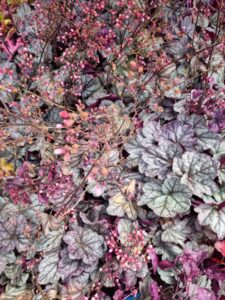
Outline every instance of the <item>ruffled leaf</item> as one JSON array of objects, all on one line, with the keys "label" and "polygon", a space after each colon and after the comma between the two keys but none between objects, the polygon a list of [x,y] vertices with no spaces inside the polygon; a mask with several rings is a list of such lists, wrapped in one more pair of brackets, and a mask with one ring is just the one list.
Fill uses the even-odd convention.
[{"label": "ruffled leaf", "polygon": [[82,273],[82,269],[79,269],[79,261],[70,259],[69,257],[68,250],[66,249],[64,249],[61,253],[62,258],[60,260],[58,266],[58,272],[63,280],[65,280],[69,278],[74,275],[79,275]]},{"label": "ruffled leaf", "polygon": [[181,146],[178,145],[171,142],[162,140],[159,144],[158,146],[152,145],[151,148],[145,149],[142,152],[142,158],[143,160],[146,164],[145,171],[145,175],[150,177],[152,178],[157,176],[161,179],[165,179],[166,177],[172,170],[173,159],[176,157],[180,157],[182,154],[182,150]]},{"label": "ruffled leaf", "polygon": [[190,149],[194,147],[197,143],[197,139],[198,138],[194,137],[194,131],[190,125],[185,125],[178,121],[173,121],[168,123],[162,127],[162,135],[161,137],[174,143],[179,144],[186,148],[186,149]]},{"label": "ruffled leaf", "polygon": [[74,229],[74,231],[70,231],[64,236],[63,240],[68,244],[68,248],[69,254],[70,259],[82,259],[82,261],[86,264],[91,264],[103,256],[103,238],[95,232],[90,229],[85,229],[81,227],[77,226]]}]

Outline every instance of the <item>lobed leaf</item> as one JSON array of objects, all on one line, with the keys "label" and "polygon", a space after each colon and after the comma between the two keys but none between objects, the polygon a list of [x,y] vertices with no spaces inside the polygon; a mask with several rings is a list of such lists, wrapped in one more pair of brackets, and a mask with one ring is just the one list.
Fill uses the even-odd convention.
[{"label": "lobed leaf", "polygon": [[154,213],[162,217],[173,217],[178,214],[182,214],[188,212],[190,208],[191,204],[191,198],[192,194],[190,190],[186,185],[182,184],[179,178],[175,177],[168,177],[164,182],[157,180],[153,180],[145,184],[143,188],[144,194],[138,202],[138,205],[146,205],[154,211]]}]

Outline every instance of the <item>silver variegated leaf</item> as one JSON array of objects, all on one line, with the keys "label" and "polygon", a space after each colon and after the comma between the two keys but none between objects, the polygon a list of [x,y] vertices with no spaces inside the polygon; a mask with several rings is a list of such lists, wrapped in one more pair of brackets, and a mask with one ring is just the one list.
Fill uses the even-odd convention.
[{"label": "silver variegated leaf", "polygon": [[223,239],[225,236],[225,208],[219,209],[219,208],[215,206],[211,206],[206,204],[202,204],[195,208],[195,210],[198,214],[198,220],[201,226],[202,225],[208,225],[211,229],[213,231],[217,234],[219,239]]},{"label": "silver variegated leaf", "polygon": [[178,120],[183,122],[183,123],[191,125],[194,130],[198,130],[202,129],[206,127],[206,121],[204,117],[199,115],[194,114],[190,115],[186,114],[182,114],[178,115]]},{"label": "silver variegated leaf", "polygon": [[203,276],[199,276],[197,280],[197,285],[203,288],[207,288],[207,289],[211,290],[211,279],[207,279],[209,278],[205,275],[201,275]]},{"label": "silver variegated leaf", "polygon": [[[152,144],[159,140],[159,139],[161,135],[161,127],[159,122],[146,120],[144,123],[144,126],[142,130],[142,133],[147,140],[148,142],[148,144]],[[143,146],[145,146],[144,144]]]},{"label": "silver variegated leaf", "polygon": [[158,272],[160,276],[161,280],[168,284],[174,284],[175,282],[175,272],[171,269],[163,270],[159,268],[158,267]]},{"label": "silver variegated leaf", "polygon": [[90,287],[89,286],[87,283],[83,283],[78,281],[77,278],[74,278],[70,279],[67,285],[62,288],[61,293],[61,299],[64,300],[68,300],[69,297],[73,299],[74,300],[83,300]]},{"label": "silver variegated leaf", "polygon": [[165,140],[161,140],[158,146],[154,145],[151,145],[151,147],[147,149],[143,149],[142,152],[142,158],[146,165],[145,171],[145,175],[151,177],[151,178],[156,177],[157,177],[161,179],[165,179],[169,172],[173,171],[172,170],[173,159],[176,157],[180,157],[182,154],[182,150],[181,146]]},{"label": "silver variegated leaf", "polygon": [[95,232],[90,229],[85,229],[81,227],[77,226],[76,226],[73,231],[71,231],[67,232],[63,239],[68,245],[68,247],[69,255],[70,259],[82,259],[82,261],[86,264],[91,264],[95,262],[100,258],[103,256],[103,241],[104,243],[103,237],[99,235]]},{"label": "silver variegated leaf", "polygon": [[190,151],[183,154],[182,158],[175,158],[173,164],[173,171],[176,175],[181,177],[181,182],[189,187],[194,195],[201,197],[205,194],[206,195],[212,195],[219,189],[214,181],[215,177],[216,179],[219,163],[211,158],[211,157],[205,154],[201,154],[194,151]]},{"label": "silver variegated leaf", "polygon": [[79,261],[77,260],[73,260],[69,258],[69,254],[67,248],[66,248],[61,251],[61,258],[58,265],[58,272],[63,280],[67,280],[69,278],[73,276],[77,276],[81,274],[83,269],[79,268]]},{"label": "silver variegated leaf", "polygon": [[117,231],[118,229],[120,243],[125,246],[131,246],[133,242],[129,241],[129,235],[133,232],[134,228],[134,227],[133,223],[129,220],[125,219],[120,219],[117,226]]},{"label": "silver variegated leaf", "polygon": [[203,201],[208,204],[219,204],[225,201],[225,187],[221,187],[213,196],[209,196],[205,195],[202,197]]},{"label": "silver variegated leaf", "polygon": [[57,268],[59,260],[59,256],[58,253],[54,252],[45,256],[40,263],[39,266],[38,271],[39,269],[38,282],[39,284],[43,284],[54,283],[58,281],[60,277]]},{"label": "silver variegated leaf", "polygon": [[128,162],[127,162],[129,166],[133,167],[138,166],[139,163],[141,159],[141,152],[142,154],[140,142],[137,137],[137,139],[133,139],[128,142],[125,146],[125,150],[129,153]]},{"label": "silver variegated leaf", "polygon": [[205,118],[201,116],[195,114],[189,115],[182,114],[178,116],[178,119],[184,123],[187,124],[191,125],[194,131],[197,138],[197,144],[200,149],[205,150],[211,150],[213,154],[215,151],[219,146],[221,142],[221,138],[218,134],[213,132],[208,129]]},{"label": "silver variegated leaf", "polygon": [[58,250],[60,246],[62,239],[62,238],[64,234],[64,230],[62,229],[55,231],[51,231],[46,235],[42,235],[40,239],[39,241],[38,239],[37,245],[36,247],[37,251],[42,251],[46,253],[54,250]]},{"label": "silver variegated leaf", "polygon": [[182,214],[188,212],[191,204],[191,198],[192,194],[189,188],[183,184],[181,184],[180,179],[175,177],[168,177],[164,182],[157,180],[153,180],[145,184],[143,188],[144,194],[138,202],[138,205],[146,205],[154,211],[154,213],[162,217],[173,217],[178,214]]},{"label": "silver variegated leaf", "polygon": [[195,130],[195,134],[198,139],[198,147],[199,145],[200,149],[207,150],[211,150],[212,153],[216,152],[215,151],[219,146],[221,142],[221,140],[220,135],[211,131],[207,128],[197,129]]},{"label": "silver variegated leaf", "polygon": [[180,255],[182,252],[182,248],[179,246],[173,243],[169,242],[164,242],[162,239],[162,232],[158,232],[153,238],[152,240],[154,247],[155,245],[156,252],[158,255],[162,255],[162,260],[167,260],[174,261],[178,255]]},{"label": "silver variegated leaf", "polygon": [[197,139],[194,135],[194,131],[190,125],[185,125],[181,122],[177,121],[173,121],[166,124],[162,127],[162,133],[161,137],[164,139],[183,146],[184,148],[189,149],[193,148],[196,144],[197,143]]},{"label": "silver variegated leaf", "polygon": [[163,242],[168,243],[173,243],[181,245],[183,248],[185,240],[187,239],[191,232],[191,228],[187,225],[187,221],[189,220],[184,220],[182,221],[176,221],[175,223],[168,225],[162,233],[161,237]]},{"label": "silver variegated leaf", "polygon": [[225,155],[225,140],[224,140],[218,145],[219,146],[215,148],[214,154],[213,158],[218,160],[223,156]]},{"label": "silver variegated leaf", "polygon": [[218,299],[215,294],[214,291],[204,288],[200,287],[196,284],[190,284],[188,291],[189,299],[192,300],[216,300]]}]

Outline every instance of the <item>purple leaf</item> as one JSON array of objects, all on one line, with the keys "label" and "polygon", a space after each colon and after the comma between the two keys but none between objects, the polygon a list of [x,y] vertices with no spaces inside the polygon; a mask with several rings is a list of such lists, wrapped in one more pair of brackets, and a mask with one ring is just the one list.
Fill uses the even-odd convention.
[{"label": "purple leaf", "polygon": [[156,273],[158,266],[158,257],[156,253],[155,248],[151,247],[149,247],[148,250],[148,254],[152,262],[153,270],[154,274]]},{"label": "purple leaf", "polygon": [[191,300],[217,300],[217,297],[216,297],[214,292],[204,288],[200,287],[199,286],[195,284],[191,284],[188,291],[190,299]]},{"label": "purple leaf", "polygon": [[160,262],[159,263],[160,270],[161,269],[163,270],[171,268],[175,265],[170,261],[168,260],[164,260]]},{"label": "purple leaf", "polygon": [[149,291],[151,296],[153,300],[160,300],[159,289],[158,285],[156,281],[152,281],[149,286]]},{"label": "purple leaf", "polygon": [[194,251],[190,249],[185,249],[182,255],[181,255],[178,260],[182,264],[184,272],[189,279],[194,278],[201,274],[200,267],[199,269],[199,264],[207,258],[207,252],[205,251],[200,250],[198,251]]},{"label": "purple leaf", "polygon": [[113,296],[113,300],[122,300],[123,298],[124,293],[121,289],[117,289]]}]

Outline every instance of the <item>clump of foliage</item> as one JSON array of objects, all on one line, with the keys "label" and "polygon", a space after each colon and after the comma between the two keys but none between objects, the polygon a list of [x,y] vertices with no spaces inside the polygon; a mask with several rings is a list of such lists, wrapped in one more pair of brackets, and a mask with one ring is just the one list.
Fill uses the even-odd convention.
[{"label": "clump of foliage", "polygon": [[181,2],[176,0],[145,1],[141,0],[59,0],[10,1],[2,0],[0,4],[0,292],[0,299],[35,300],[59,299],[66,300],[164,300],[175,299],[208,300],[225,299],[225,170],[225,156],[224,31],[224,2],[220,0],[189,0]]}]

